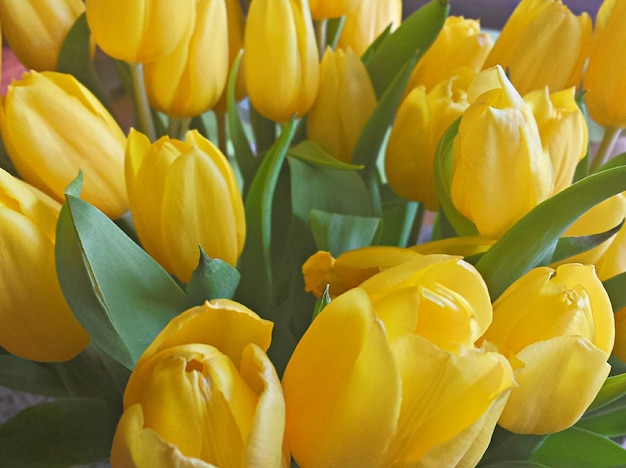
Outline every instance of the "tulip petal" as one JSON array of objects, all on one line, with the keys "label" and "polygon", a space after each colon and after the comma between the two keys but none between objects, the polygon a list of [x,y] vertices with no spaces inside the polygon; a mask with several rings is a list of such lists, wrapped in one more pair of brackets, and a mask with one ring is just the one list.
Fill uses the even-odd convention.
[{"label": "tulip petal", "polygon": [[526,365],[516,376],[519,387],[513,390],[499,422],[501,426],[510,431],[525,434],[547,434],[563,430],[574,424],[581,416],[594,399],[608,375],[610,368],[606,361],[608,355],[587,340],[576,336],[565,336],[531,344],[515,356]]},{"label": "tulip petal", "polygon": [[298,464],[306,466],[377,466],[389,439],[395,431],[400,403],[401,382],[382,324],[377,318],[364,291],[356,288],[333,300],[313,322],[297,346],[287,366],[283,379],[283,385],[287,408],[286,442]]}]

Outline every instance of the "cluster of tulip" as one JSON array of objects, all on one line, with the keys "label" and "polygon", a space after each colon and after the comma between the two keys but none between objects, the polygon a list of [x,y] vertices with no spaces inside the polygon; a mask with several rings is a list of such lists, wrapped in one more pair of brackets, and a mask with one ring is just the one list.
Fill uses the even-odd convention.
[{"label": "cluster of tulip", "polygon": [[[63,466],[110,459],[112,466],[434,466],[626,466],[626,450],[619,445],[626,432],[626,154],[612,156],[622,128],[626,128],[625,0],[605,0],[593,24],[588,14],[575,15],[558,0],[522,0],[496,39],[480,30],[479,21],[449,16],[448,0],[432,0],[402,21],[401,0],[39,0],[0,0],[0,26],[14,53],[30,71],[10,84],[0,108],[3,149],[0,163],[0,385],[53,397],[0,425],[0,465]],[[134,106],[135,126],[125,129],[94,62],[95,54],[114,68]],[[597,149],[590,144],[589,123],[605,132]]]}]

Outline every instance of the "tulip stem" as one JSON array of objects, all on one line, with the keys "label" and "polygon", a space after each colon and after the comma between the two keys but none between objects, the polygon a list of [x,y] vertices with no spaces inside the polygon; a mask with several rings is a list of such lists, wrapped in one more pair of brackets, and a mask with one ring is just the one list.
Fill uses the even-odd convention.
[{"label": "tulip stem", "polygon": [[154,122],[152,117],[150,105],[149,105],[144,82],[143,64],[139,63],[134,63],[130,65],[136,109],[138,114],[139,121],[143,131],[153,143],[156,139],[156,132]]},{"label": "tulip stem", "polygon": [[610,127],[605,127],[604,134],[590,167],[590,173],[596,172],[608,159],[616,144],[621,133],[622,128]]},{"label": "tulip stem", "polygon": [[326,48],[327,36],[327,20],[319,20],[315,22],[315,30],[318,47],[320,60],[323,56]]},{"label": "tulip stem", "polygon": [[183,118],[171,117],[169,119],[167,133],[170,137],[182,140],[189,127],[191,120],[192,119],[187,117]]}]

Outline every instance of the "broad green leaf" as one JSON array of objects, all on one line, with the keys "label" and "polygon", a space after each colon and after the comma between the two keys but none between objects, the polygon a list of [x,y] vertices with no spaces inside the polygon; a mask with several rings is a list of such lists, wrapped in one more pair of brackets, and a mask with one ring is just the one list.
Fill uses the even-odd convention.
[{"label": "broad green leaf", "polygon": [[26,409],[0,427],[0,466],[7,467],[53,468],[94,463],[108,459],[115,429],[121,413],[121,401],[110,403],[98,398],[76,398],[44,403]]},{"label": "broad green leaf", "polygon": [[496,425],[490,444],[479,465],[480,467],[487,466],[508,466],[504,463],[517,463],[523,460],[528,460],[533,452],[537,450],[547,437],[543,435],[530,435],[516,434],[508,431]]},{"label": "broad green leaf", "polygon": [[615,313],[626,306],[626,272],[624,272],[604,281],[603,284],[611,300],[612,305]]},{"label": "broad green leaf", "polygon": [[2,354],[0,357],[0,385],[9,388],[19,391],[37,394],[55,398],[68,396],[68,392],[61,379],[55,370],[53,365],[28,360],[9,354]]},{"label": "broad green leaf", "polygon": [[564,431],[550,435],[531,457],[531,461],[539,462],[554,468],[590,467],[599,468],[606,468],[626,465],[626,450],[616,443],[607,438],[576,427],[572,427]]},{"label": "broad green leaf", "polygon": [[557,240],[573,222],[587,210],[609,197],[626,190],[626,166],[621,166],[590,175],[541,203],[519,221],[485,253],[476,266],[484,278],[494,300],[511,284],[529,270],[539,265],[547,258],[551,256]]},{"label": "broad green leaf", "polygon": [[61,47],[57,61],[57,71],[63,73],[71,74],[90,90],[106,108],[111,109],[108,94],[93,64],[91,54],[91,44],[90,31],[86,19],[85,12],[79,16],[70,30],[69,30],[64,42]]},{"label": "broad green leaf", "polygon": [[484,464],[477,465],[481,468],[552,468],[549,466],[541,463],[524,460],[508,460],[506,461],[499,461],[494,463]]},{"label": "broad green leaf", "polygon": [[408,59],[418,54],[423,55],[434,41],[442,28],[449,11],[449,4],[447,0],[432,0],[417,10],[402,22],[400,26],[383,40],[372,52],[368,53],[364,61],[369,73],[378,96],[382,96],[394,77],[405,64]]},{"label": "broad green leaf", "polygon": [[608,160],[600,169],[600,171],[606,170],[612,168],[626,165],[626,152],[624,152]]},{"label": "broad green leaf", "polygon": [[345,163],[337,159],[325,151],[317,144],[309,140],[305,140],[289,148],[288,152],[288,156],[294,157],[302,161],[319,166],[340,170],[358,170],[363,169],[363,165],[356,165]]},{"label": "broad green leaf", "polygon": [[310,222],[312,233],[318,249],[328,251],[335,257],[346,251],[370,245],[381,225],[380,218],[346,215],[318,210],[312,210],[310,216]]},{"label": "broad green leaf", "polygon": [[607,379],[599,392],[586,412],[590,413],[601,408],[626,395],[626,374],[619,374],[621,375],[612,376]]},{"label": "broad green leaf", "polygon": [[380,238],[376,238],[376,243],[382,245],[390,245],[404,247],[415,244],[417,238],[417,234],[414,230],[418,231],[421,226],[421,222],[424,210],[420,208],[419,203],[403,199],[396,195],[388,185],[381,186],[382,214],[382,230]]},{"label": "broad green leaf", "polygon": [[605,232],[593,235],[573,237],[562,237],[558,240],[550,261],[553,263],[561,261],[573,256],[587,251],[599,245],[613,236],[619,231],[624,223],[623,220],[619,225]]},{"label": "broad green leaf", "polygon": [[439,142],[434,158],[434,173],[436,190],[440,208],[440,214],[443,216],[445,224],[442,225],[442,237],[448,237],[449,232],[445,228],[450,225],[458,236],[474,236],[478,235],[478,231],[473,223],[458,212],[451,198],[450,189],[452,173],[452,150],[454,139],[457,135],[460,122],[460,117],[446,130]]},{"label": "broad green leaf", "polygon": [[365,65],[370,58],[374,53],[387,38],[391,33],[391,29],[392,25],[390,23],[375,39],[367,48],[360,58]]},{"label": "broad green leaf", "polygon": [[575,425],[578,427],[608,437],[618,437],[626,434],[626,398],[622,398],[606,406],[595,412],[585,416]]},{"label": "broad green leaf", "polygon": [[247,226],[247,230],[245,247],[239,262],[239,270],[242,275],[241,281],[236,295],[240,301],[260,314],[266,313],[270,304],[272,285],[271,249],[272,215],[272,205],[277,182],[290,144],[297,127],[297,121],[293,118],[284,128],[281,134],[264,158],[254,178],[245,202],[245,210]]},{"label": "broad green leaf", "polygon": [[143,351],[166,324],[176,315],[185,309],[187,298],[169,274],[96,208],[68,193],[57,224],[56,267],[62,289],[73,312],[96,344],[130,370]]},{"label": "broad green leaf", "polygon": [[208,256],[200,246],[200,258],[198,266],[194,271],[187,287],[187,292],[190,306],[199,305],[208,300],[219,298],[232,298],[239,283],[240,275],[238,271],[228,263],[218,258],[213,259]]}]

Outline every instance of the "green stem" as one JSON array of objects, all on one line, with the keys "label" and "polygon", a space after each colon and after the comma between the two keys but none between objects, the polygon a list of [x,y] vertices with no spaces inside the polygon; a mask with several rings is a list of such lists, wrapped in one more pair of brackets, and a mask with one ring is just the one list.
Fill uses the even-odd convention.
[{"label": "green stem", "polygon": [[221,151],[224,155],[228,157],[228,147],[226,126],[227,126],[226,116],[226,112],[222,111],[215,111],[216,120],[217,124],[218,138],[218,146]]},{"label": "green stem", "polygon": [[156,132],[154,122],[152,118],[151,109],[149,105],[144,83],[143,64],[137,63],[132,63],[130,67],[134,93],[135,103],[139,120],[142,130],[152,142],[156,140]]},{"label": "green stem", "polygon": [[411,231],[409,238],[410,246],[418,243],[423,224],[424,219],[426,210],[425,209],[423,203],[420,203],[416,214],[413,220]]},{"label": "green stem", "polygon": [[320,59],[323,57],[326,48],[327,40],[327,20],[317,20],[313,23],[315,23],[315,31],[318,47]]},{"label": "green stem", "polygon": [[181,117],[183,118],[175,117],[170,117],[168,125],[167,134],[172,138],[183,140],[186,133],[189,127],[191,121],[191,117]]},{"label": "green stem", "polygon": [[606,127],[604,131],[604,135],[592,162],[590,168],[590,173],[596,172],[608,159],[616,144],[622,129],[614,127]]}]

